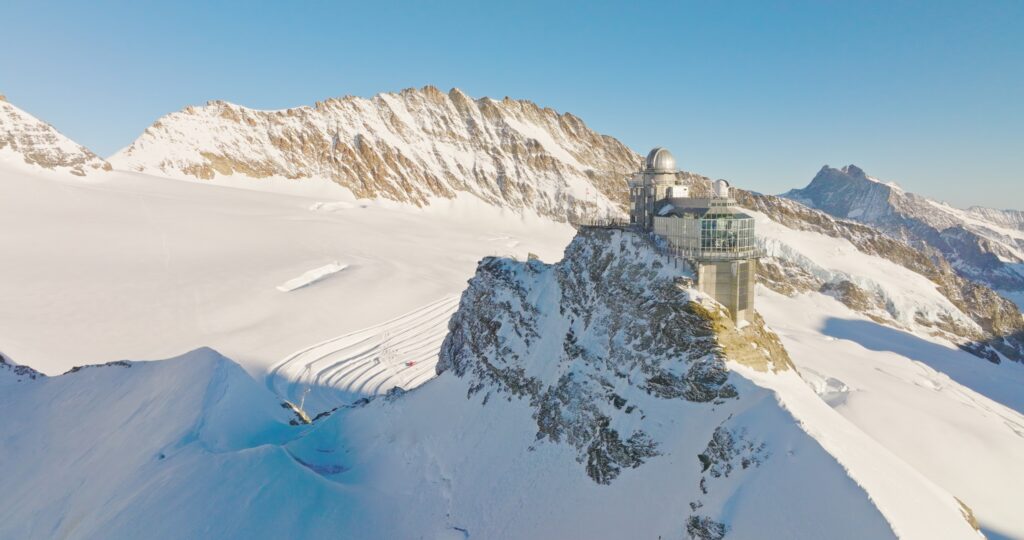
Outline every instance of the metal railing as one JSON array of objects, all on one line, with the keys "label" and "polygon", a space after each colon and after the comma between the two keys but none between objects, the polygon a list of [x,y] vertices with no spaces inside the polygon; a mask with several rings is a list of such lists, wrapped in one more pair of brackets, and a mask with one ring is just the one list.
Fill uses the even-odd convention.
[{"label": "metal railing", "polygon": [[649,230],[645,230],[638,225],[624,219],[607,218],[603,219],[584,219],[570,223],[577,228],[592,228],[634,230],[641,233],[641,237],[646,238],[657,253],[666,257],[673,257],[685,260],[714,261],[742,260],[765,257],[766,253],[765,249],[759,246],[751,247],[740,250],[733,248],[686,248],[673,245],[669,239],[664,236]]},{"label": "metal railing", "polygon": [[684,258],[702,260],[736,260],[765,257],[766,253],[764,249],[759,247],[754,247],[741,250],[719,249],[691,248],[685,248],[674,246],[668,248],[675,255]]},{"label": "metal railing", "polygon": [[572,221],[570,224],[577,228],[587,227],[592,228],[621,229],[629,229],[635,227],[629,220],[617,218],[585,218],[577,221]]},{"label": "metal railing", "polygon": [[767,255],[763,247],[753,246],[739,250],[732,248],[717,249],[703,248],[688,248],[675,245],[665,236],[647,229],[642,236],[650,243],[657,253],[664,256],[671,256],[689,260],[740,260],[752,258],[759,258]]}]

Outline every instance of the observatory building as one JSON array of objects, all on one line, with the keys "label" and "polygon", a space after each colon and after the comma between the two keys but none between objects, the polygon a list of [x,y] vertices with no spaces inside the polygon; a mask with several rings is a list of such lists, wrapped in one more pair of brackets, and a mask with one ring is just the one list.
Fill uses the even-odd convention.
[{"label": "observatory building", "polygon": [[740,210],[731,195],[729,182],[722,180],[715,181],[707,195],[691,196],[690,190],[677,173],[675,159],[667,149],[658,147],[647,155],[644,167],[629,180],[631,224],[664,238],[675,254],[690,261],[696,272],[698,289],[714,298],[729,310],[735,322],[748,321],[753,314],[756,265],[761,253],[756,241],[753,218]]}]

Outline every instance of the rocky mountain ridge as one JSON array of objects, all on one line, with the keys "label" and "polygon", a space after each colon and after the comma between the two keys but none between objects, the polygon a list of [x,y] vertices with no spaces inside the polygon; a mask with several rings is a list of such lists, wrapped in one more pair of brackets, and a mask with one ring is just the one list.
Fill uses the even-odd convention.
[{"label": "rocky mountain ridge", "polygon": [[66,170],[72,174],[82,176],[94,171],[110,170],[111,166],[92,152],[58,132],[55,128],[8,102],[4,96],[0,94],[0,159],[6,151],[14,161],[47,169],[57,169]]},{"label": "rocky mountain ridge", "polygon": [[246,177],[325,178],[351,190],[356,197],[389,199],[419,205],[428,204],[432,197],[451,198],[462,192],[472,194],[491,204],[516,209],[526,209],[561,220],[588,215],[620,212],[626,197],[624,176],[639,167],[641,157],[614,138],[593,132],[578,117],[519,100],[472,99],[457,88],[444,93],[432,86],[382,94],[367,99],[350,96],[328,99],[311,106],[274,111],[256,110],[218,100],[161,117],[130,145],[109,158],[116,168],[204,180],[233,174]]},{"label": "rocky mountain ridge", "polygon": [[840,169],[824,166],[806,188],[790,190],[783,195],[842,219],[857,221],[877,227],[889,235],[928,252],[937,251],[963,276],[986,284],[994,288],[1012,291],[1024,291],[1024,273],[1019,270],[1024,262],[1024,235],[1020,232],[1024,217],[1024,213],[1012,210],[1004,211],[974,207],[969,210],[961,210],[923,196],[908,192],[890,183],[885,183],[870,177],[858,167],[851,165]]}]

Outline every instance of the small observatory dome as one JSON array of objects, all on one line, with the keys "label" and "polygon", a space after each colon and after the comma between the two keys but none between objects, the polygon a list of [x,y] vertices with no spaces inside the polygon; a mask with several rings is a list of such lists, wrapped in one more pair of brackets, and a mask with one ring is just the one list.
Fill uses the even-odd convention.
[{"label": "small observatory dome", "polygon": [[650,151],[646,159],[646,170],[650,172],[665,173],[671,173],[676,171],[676,162],[674,156],[666,149],[662,147],[657,147]]},{"label": "small observatory dome", "polygon": [[731,186],[729,182],[723,179],[719,179],[721,180],[716,180],[713,184],[713,191],[716,197],[723,198],[729,198],[730,194],[730,188]]}]

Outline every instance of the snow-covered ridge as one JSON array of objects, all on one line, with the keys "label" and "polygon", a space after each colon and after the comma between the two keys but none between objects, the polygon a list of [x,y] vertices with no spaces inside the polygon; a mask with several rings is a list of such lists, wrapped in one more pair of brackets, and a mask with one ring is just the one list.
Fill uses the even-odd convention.
[{"label": "snow-covered ridge", "polygon": [[232,175],[258,179],[276,176],[294,179],[324,177],[349,189],[359,198],[383,198],[423,205],[432,197],[452,198],[458,192],[468,192],[492,204],[515,209],[527,208],[557,219],[620,211],[626,192],[623,176],[637,167],[641,157],[613,138],[593,132],[577,117],[518,100],[472,99],[456,88],[446,94],[431,86],[366,99],[355,97],[331,98],[311,106],[265,112],[217,100],[164,116],[147,129],[137,140],[108,159],[117,168],[185,178],[214,179]]},{"label": "snow-covered ridge", "polygon": [[1024,290],[1024,275],[1014,269],[1014,265],[1024,262],[1024,233],[1021,229],[1024,213],[1012,210],[1003,211],[978,208],[962,210],[929,198],[905,191],[894,184],[881,182],[868,176],[858,167],[851,165],[840,169],[824,166],[806,188],[789,191],[783,195],[843,219],[849,219],[871,225],[894,237],[919,247],[939,252],[961,275],[987,284],[997,289],[1018,292]]},{"label": "snow-covered ridge", "polygon": [[972,206],[966,211],[990,223],[1013,229],[1024,230],[1024,211],[1019,210],[1007,209],[1001,210],[976,206]]},{"label": "snow-covered ridge", "polygon": [[59,133],[55,128],[8,102],[4,96],[0,95],[0,162],[4,161],[43,168],[65,170],[80,177],[97,170],[110,170],[110,165],[85,148]]},{"label": "snow-covered ridge", "polygon": [[0,384],[7,382],[20,382],[34,380],[45,376],[29,366],[18,365],[0,353]]}]

